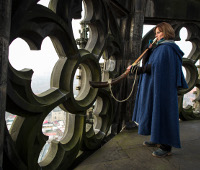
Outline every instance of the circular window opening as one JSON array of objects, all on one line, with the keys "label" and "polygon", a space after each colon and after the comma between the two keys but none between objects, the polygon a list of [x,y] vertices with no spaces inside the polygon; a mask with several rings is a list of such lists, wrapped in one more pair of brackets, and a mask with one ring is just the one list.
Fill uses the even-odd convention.
[{"label": "circular window opening", "polygon": [[86,115],[86,132],[88,132],[92,127],[96,135],[99,132],[102,126],[102,118],[98,115],[101,113],[103,106],[103,101],[101,97],[97,97],[97,99],[92,107],[87,110]]},{"label": "circular window opening", "polygon": [[196,91],[197,93],[196,88],[195,86],[191,91],[185,94],[183,100],[183,108],[187,108],[188,106],[192,106],[193,108],[195,97],[196,99]]},{"label": "circular window opening", "polygon": [[116,64],[116,62],[115,57],[111,56],[108,60],[105,60],[105,70],[108,71],[114,71]]},{"label": "circular window opening", "polygon": [[[19,71],[21,71],[26,68],[31,69],[34,71],[31,82],[31,90],[32,88],[34,94],[38,95],[43,92],[49,89],[50,87],[50,79],[53,68],[58,59],[59,58],[57,54],[50,38],[51,37],[46,37],[43,41],[41,48],[41,50],[30,50],[30,49],[27,43],[23,39],[19,38],[15,39],[11,44],[9,48],[9,61],[13,68],[14,68]],[[46,64],[47,62],[48,60],[48,64]],[[19,50],[22,49],[24,50]]]},{"label": "circular window opening", "polygon": [[110,77],[109,73],[115,70],[116,64],[116,60],[114,56],[110,56],[108,60],[108,54],[105,50],[99,61],[100,67],[101,67],[102,77],[102,81],[107,81]]},{"label": "circular window opening", "polygon": [[75,124],[75,115],[68,112],[66,112],[62,111],[59,107],[56,107],[45,119],[43,123],[42,130],[43,134],[49,137],[42,149],[38,158],[38,162],[40,166],[45,166],[49,164],[53,159],[56,154],[57,150],[57,144],[60,143],[65,144],[69,142],[72,138],[74,134]]},{"label": "circular window opening", "polygon": [[90,68],[85,64],[80,64],[77,70],[76,71],[75,76],[73,82],[73,90],[74,98],[78,101],[83,100],[88,94],[90,90],[89,80],[90,81],[92,80],[92,76]]},{"label": "circular window opening", "polygon": [[16,117],[17,116],[8,112],[6,112],[5,115],[5,119],[8,131],[9,130],[10,130],[11,127]]},{"label": "circular window opening", "polygon": [[65,112],[58,107],[57,107],[49,113],[43,122],[42,129],[43,134],[47,136],[49,136],[49,140],[53,140],[60,141],[60,140],[63,136],[64,130],[65,130],[66,120],[66,112]]}]

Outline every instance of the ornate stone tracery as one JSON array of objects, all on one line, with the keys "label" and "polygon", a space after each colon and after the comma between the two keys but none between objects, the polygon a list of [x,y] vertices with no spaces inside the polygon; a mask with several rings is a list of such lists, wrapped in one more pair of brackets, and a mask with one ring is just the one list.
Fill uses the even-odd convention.
[{"label": "ornate stone tracery", "polygon": [[[71,7],[75,1],[55,1],[51,0],[49,5],[49,9],[43,6],[36,4],[34,1],[25,3],[25,8],[18,8],[19,2],[13,3],[13,11],[10,43],[14,40],[19,37],[26,41],[29,45],[31,50],[40,50],[42,42],[45,37],[49,36],[59,57],[58,61],[56,62],[51,76],[50,89],[38,95],[34,94],[30,86],[32,80],[33,70],[15,70],[9,63],[8,86],[7,111],[17,116],[14,121],[10,129],[10,141],[12,148],[9,152],[16,152],[17,164],[9,165],[14,169],[39,169],[40,165],[44,169],[65,169],[70,166],[77,156],[80,150],[94,149],[100,146],[102,141],[106,136],[113,120],[113,106],[111,98],[106,90],[91,89],[89,85],[89,81],[100,81],[101,75],[101,70],[98,61],[102,53],[104,48],[106,48],[105,43],[110,36],[108,34],[108,13],[106,9],[106,2],[100,1],[93,2],[91,1],[86,2],[92,3],[92,6],[103,6],[91,14],[90,9],[88,13],[92,18],[88,19],[87,15],[84,22],[88,24],[90,28],[90,37],[85,49],[78,49],[72,33],[71,18],[73,14]],[[47,153],[43,159],[38,163],[38,159],[40,152],[48,139],[42,132],[42,125],[46,116],[57,106],[58,106],[66,112],[70,112],[73,116],[73,121],[68,123],[68,128],[73,128],[69,139],[70,130],[66,130],[63,137],[60,141],[50,141],[50,145]],[[81,69],[81,88],[76,98],[73,93],[73,81],[77,68]],[[86,132],[86,112],[96,102],[93,112],[96,120]],[[100,17],[103,12],[104,19]],[[101,22],[105,26],[101,28]],[[65,119],[69,120],[69,117]]]}]

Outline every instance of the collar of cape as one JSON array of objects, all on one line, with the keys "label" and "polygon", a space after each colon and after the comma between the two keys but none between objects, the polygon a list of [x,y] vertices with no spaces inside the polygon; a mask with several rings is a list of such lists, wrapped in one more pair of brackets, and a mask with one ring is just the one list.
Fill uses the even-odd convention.
[{"label": "collar of cape", "polygon": [[163,44],[166,43],[170,46],[171,46],[173,50],[177,53],[180,60],[182,61],[182,58],[184,54],[183,51],[178,47],[180,46],[177,46],[174,40],[166,40],[163,38],[156,43],[156,47],[154,48],[158,47],[158,46]]},{"label": "collar of cape", "polygon": [[173,40],[166,40],[163,38],[159,40],[156,44],[157,45],[165,43],[175,43],[175,41]]}]

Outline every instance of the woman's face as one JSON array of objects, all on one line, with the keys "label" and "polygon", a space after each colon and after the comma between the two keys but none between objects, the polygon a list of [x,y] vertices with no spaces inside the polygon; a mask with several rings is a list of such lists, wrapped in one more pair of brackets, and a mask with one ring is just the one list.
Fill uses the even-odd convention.
[{"label": "woman's face", "polygon": [[157,38],[157,42],[158,41],[163,38],[164,38],[164,33],[159,30],[159,28],[156,28],[155,37]]}]

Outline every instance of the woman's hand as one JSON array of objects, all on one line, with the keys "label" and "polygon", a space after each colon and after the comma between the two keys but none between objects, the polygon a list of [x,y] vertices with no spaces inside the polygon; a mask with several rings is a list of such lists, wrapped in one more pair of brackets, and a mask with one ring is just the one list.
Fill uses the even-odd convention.
[{"label": "woman's hand", "polygon": [[130,72],[130,70],[132,66],[133,65],[131,65],[127,67],[127,71],[128,69]]},{"label": "woman's hand", "polygon": [[149,41],[148,48],[151,49],[152,48],[152,44],[155,39],[153,40],[150,39]]},{"label": "woman's hand", "polygon": [[151,49],[153,45],[151,43],[148,48]]},{"label": "woman's hand", "polygon": [[127,67],[127,70],[131,72],[133,75],[134,73],[138,67],[138,65],[134,64],[135,65],[131,65]]}]

